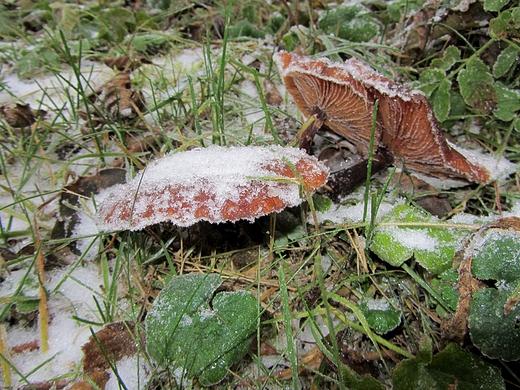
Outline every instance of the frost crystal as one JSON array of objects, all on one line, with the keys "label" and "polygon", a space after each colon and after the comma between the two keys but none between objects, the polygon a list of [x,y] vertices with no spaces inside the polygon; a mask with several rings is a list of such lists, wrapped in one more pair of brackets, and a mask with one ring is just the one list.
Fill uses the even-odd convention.
[{"label": "frost crystal", "polygon": [[132,180],[124,185],[115,186],[111,195],[102,204],[97,217],[98,227],[103,231],[126,230],[138,230],[150,225],[166,221],[170,221],[179,226],[189,226],[201,220],[217,223],[242,219],[251,221],[260,216],[280,211],[286,207],[294,206],[302,203],[301,190],[302,184],[310,193],[325,183],[328,176],[326,167],[300,149],[276,146],[264,147],[226,147],[213,146],[168,155],[152,163]]}]

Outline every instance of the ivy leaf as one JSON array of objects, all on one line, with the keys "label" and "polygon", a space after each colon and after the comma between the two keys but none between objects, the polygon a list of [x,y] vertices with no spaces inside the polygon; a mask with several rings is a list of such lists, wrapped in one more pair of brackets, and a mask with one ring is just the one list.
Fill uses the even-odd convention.
[{"label": "ivy leaf", "polygon": [[439,122],[444,122],[448,117],[450,112],[451,106],[450,96],[451,85],[451,81],[445,78],[439,83],[439,85],[433,96],[433,100],[432,104],[434,113],[436,117]]},{"label": "ivy leaf", "polygon": [[472,58],[467,64],[465,69],[460,72],[458,76],[458,82],[460,87],[460,91],[466,103],[471,107],[475,109],[478,113],[486,115],[496,108],[498,104],[498,94],[493,85],[494,81],[486,64],[478,58]]},{"label": "ivy leaf", "polygon": [[520,330],[517,325],[517,320],[520,316],[520,308],[515,305],[507,315],[504,314],[504,307],[512,291],[512,288],[502,289],[486,288],[473,294],[470,304],[470,314],[468,322],[471,339],[484,355],[493,358],[500,358],[506,361],[511,361],[520,359]]},{"label": "ivy leaf", "polygon": [[495,63],[493,67],[493,74],[495,78],[501,77],[513,66],[514,62],[518,60],[518,58],[520,51],[516,46],[510,45],[499,54]]},{"label": "ivy leaf", "polygon": [[501,358],[507,361],[520,359],[520,330],[518,326],[518,319],[520,315],[520,306],[512,304],[506,311],[506,305],[517,289],[520,282],[520,232],[508,230],[489,231],[476,248],[472,260],[472,274],[479,279],[495,282],[496,287],[487,287],[474,293],[470,305],[470,314],[468,324],[472,341],[486,356],[493,358]]},{"label": "ivy leaf", "polygon": [[445,349],[434,356],[429,364],[425,364],[417,358],[409,359],[402,361],[395,369],[392,375],[393,390],[402,390],[409,389],[424,390],[428,389],[447,390],[453,388],[460,390],[471,390],[477,388],[481,390],[496,390],[505,389],[505,385],[499,370],[497,368],[474,355],[467,353],[455,344],[449,344]]},{"label": "ivy leaf", "polygon": [[[373,252],[383,260],[394,266],[398,267],[413,256],[425,268],[430,272],[438,274],[448,269],[453,261],[455,252],[459,245],[461,232],[457,232],[450,228],[443,227],[437,217],[430,216],[411,206],[405,205],[399,205],[382,218],[382,222],[394,222],[396,226],[380,226],[375,229],[371,248]],[[399,223],[418,223],[417,226],[399,226]],[[420,222],[425,223],[422,227]]]},{"label": "ivy leaf", "polygon": [[173,277],[156,299],[150,312],[146,318],[147,348],[152,358],[160,364],[170,366],[189,378],[197,377],[204,386],[217,383],[224,378],[230,365],[239,360],[245,355],[257,325],[257,301],[251,294],[243,291],[217,293],[211,302],[211,298],[223,281],[217,274],[201,275],[196,273]]}]

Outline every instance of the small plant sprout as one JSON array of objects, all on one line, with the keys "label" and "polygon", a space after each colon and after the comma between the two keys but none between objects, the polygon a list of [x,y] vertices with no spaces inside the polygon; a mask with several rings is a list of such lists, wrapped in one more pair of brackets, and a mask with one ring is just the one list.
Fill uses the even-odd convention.
[{"label": "small plant sprout", "polygon": [[394,164],[403,163],[408,169],[431,176],[441,178],[464,179],[472,182],[485,183],[490,181],[491,175],[488,169],[471,161],[448,143],[442,133],[428,101],[422,91],[409,89],[381,75],[357,59],[349,59],[343,64],[333,62],[325,58],[315,60],[292,53],[280,52],[274,56],[287,88],[300,110],[307,116],[316,115],[318,120],[303,134],[301,146],[308,151],[315,133],[322,124],[354,144],[363,158],[368,157],[372,128],[373,107],[378,100],[377,120],[375,136],[375,150],[386,150],[393,156]]},{"label": "small plant sprout", "polygon": [[212,146],[169,155],[151,164],[141,173],[128,183],[114,187],[112,195],[103,203],[98,213],[98,226],[103,231],[124,230],[138,230],[152,224],[169,221],[182,228],[203,220],[216,223],[245,219],[251,221],[258,217],[283,210],[284,208],[299,205],[302,201],[301,190],[312,192],[324,184],[328,177],[328,170],[316,158],[308,155],[302,150],[294,148],[283,148],[279,146],[261,147],[224,147]]}]

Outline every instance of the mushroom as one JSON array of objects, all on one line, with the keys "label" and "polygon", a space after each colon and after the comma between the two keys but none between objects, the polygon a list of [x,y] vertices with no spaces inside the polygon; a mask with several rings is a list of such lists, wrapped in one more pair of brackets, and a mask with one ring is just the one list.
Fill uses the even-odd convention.
[{"label": "mushroom", "polygon": [[[357,59],[352,58],[343,63],[335,63],[325,58],[313,59],[292,53],[280,52],[274,56],[287,89],[293,97],[296,104],[306,117],[316,114],[318,126],[322,124],[334,132],[342,136],[355,145],[362,157],[367,158],[372,132],[372,119],[376,100],[378,103],[374,143],[376,150],[386,149],[394,159],[394,163],[401,162],[407,169],[439,178],[465,179],[472,182],[485,183],[490,180],[490,172],[483,167],[471,162],[447,142],[434,115],[430,105],[422,91],[407,88],[381,75]],[[317,128],[312,126],[308,133],[303,135],[300,146],[308,151]]]},{"label": "mushroom", "polygon": [[313,156],[300,149],[275,146],[227,147],[212,146],[170,154],[153,162],[128,183],[113,187],[112,192],[101,205],[97,215],[97,224],[101,231],[138,230],[153,224],[169,221],[180,227],[190,226],[202,220],[218,223],[245,219],[251,221],[258,217],[282,210],[287,207],[296,206],[302,202],[302,190],[311,193],[326,183],[328,176],[327,168]]}]

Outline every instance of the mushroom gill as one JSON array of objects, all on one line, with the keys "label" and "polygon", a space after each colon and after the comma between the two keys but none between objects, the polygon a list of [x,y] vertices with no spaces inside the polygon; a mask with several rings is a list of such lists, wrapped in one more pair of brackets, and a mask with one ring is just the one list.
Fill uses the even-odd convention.
[{"label": "mushroom gill", "polygon": [[402,163],[408,169],[431,176],[442,178],[465,179],[469,181],[484,183],[490,181],[490,173],[483,167],[472,163],[447,142],[433,113],[431,106],[422,92],[405,87],[381,75],[357,59],[352,58],[343,63],[336,63],[324,58],[312,59],[292,53],[280,52],[273,57],[279,68],[287,89],[293,97],[296,104],[306,117],[317,113],[321,117],[320,122],[355,145],[361,156],[367,158],[372,130],[372,120],[375,102],[378,101],[378,105],[374,144],[376,149],[386,149],[392,155],[395,164]]}]

